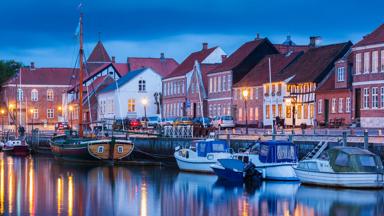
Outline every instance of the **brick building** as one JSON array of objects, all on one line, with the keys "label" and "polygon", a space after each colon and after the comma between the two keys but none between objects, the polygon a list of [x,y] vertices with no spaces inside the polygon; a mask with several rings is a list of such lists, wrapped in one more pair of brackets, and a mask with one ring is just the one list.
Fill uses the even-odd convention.
[{"label": "brick building", "polygon": [[356,122],[360,122],[362,127],[371,128],[384,128],[384,24],[381,24],[380,26],[357,43],[352,47],[353,71],[353,116]]},{"label": "brick building", "polygon": [[[218,64],[222,62],[223,57],[227,54],[219,47],[208,48],[208,43],[203,43],[203,47],[202,50],[195,52],[189,55],[176,69],[163,79],[163,115],[164,117],[193,116],[198,116],[201,114],[201,110],[208,110],[204,107],[207,97],[205,96],[207,87],[206,75],[209,70]],[[200,85],[196,88],[196,84]],[[195,83],[192,86],[191,83]]]},{"label": "brick building", "polygon": [[34,127],[46,130],[50,130],[54,129],[54,124],[63,119],[62,110],[62,105],[63,95],[71,86],[69,85],[71,76],[76,73],[76,70],[69,68],[36,68],[33,62],[31,65],[27,67],[22,67],[17,74],[5,83],[2,88],[1,103],[7,107],[7,113],[6,124],[8,125],[8,129],[13,130],[15,129],[15,124],[23,126],[29,131],[32,129],[32,121]]},{"label": "brick building", "polygon": [[259,63],[262,58],[269,54],[278,54],[279,52],[267,38],[263,39],[258,37],[257,38],[244,44],[239,48],[236,51],[223,61],[223,63],[208,73],[208,112],[210,117],[222,115],[232,115],[237,112],[235,107],[231,105],[233,104],[232,97],[233,94],[232,89],[233,84],[241,80],[253,67]]}]

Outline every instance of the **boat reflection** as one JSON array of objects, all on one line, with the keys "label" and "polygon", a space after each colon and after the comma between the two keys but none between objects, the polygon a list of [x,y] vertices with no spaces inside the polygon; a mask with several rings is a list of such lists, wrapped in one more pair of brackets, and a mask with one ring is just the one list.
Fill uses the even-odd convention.
[{"label": "boat reflection", "polygon": [[384,210],[383,203],[384,199],[382,191],[340,190],[303,186],[296,182],[263,182],[259,184],[232,184],[218,180],[214,175],[195,174],[175,171],[174,168],[144,167],[86,166],[75,164],[60,163],[51,158],[41,157],[14,158],[9,156],[3,156],[0,152],[0,215],[137,215],[272,215],[380,215]]}]

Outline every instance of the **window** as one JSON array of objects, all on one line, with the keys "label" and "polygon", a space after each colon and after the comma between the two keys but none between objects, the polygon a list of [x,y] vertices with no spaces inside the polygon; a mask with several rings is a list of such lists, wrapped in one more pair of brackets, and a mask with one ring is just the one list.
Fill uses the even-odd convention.
[{"label": "window", "polygon": [[286,116],[284,117],[288,118],[291,118],[291,106],[286,106]]},{"label": "window", "polygon": [[258,88],[257,86],[254,90],[254,98],[257,99],[258,99]]},{"label": "window", "polygon": [[144,80],[139,80],[139,92],[143,92],[146,91],[146,81]]},{"label": "window", "polygon": [[310,118],[313,119],[314,117],[314,104],[311,103],[310,106]]},{"label": "window", "polygon": [[364,88],[363,103],[363,107],[364,109],[368,109],[369,107],[369,88]]},{"label": "window", "polygon": [[38,91],[35,89],[34,88],[31,92],[31,101],[38,101]]},{"label": "window", "polygon": [[381,108],[384,108],[384,87],[381,87]]},{"label": "window", "polygon": [[54,99],[54,93],[52,89],[48,89],[47,92],[47,101],[53,101]]},{"label": "window", "polygon": [[332,113],[336,113],[336,98],[332,98],[331,111]]},{"label": "window", "polygon": [[250,88],[249,99],[252,100],[253,100],[253,88]]},{"label": "window", "polygon": [[128,112],[135,112],[135,99],[129,99],[128,102]]},{"label": "window", "polygon": [[308,119],[308,104],[304,104],[303,107],[304,111],[304,115],[303,119]]},{"label": "window", "polygon": [[242,108],[239,108],[238,120],[241,121],[243,120],[243,113],[242,110],[243,112]]},{"label": "window", "polygon": [[369,52],[365,52],[364,55],[364,73],[369,73],[370,67],[370,54]]},{"label": "window", "polygon": [[218,92],[221,92],[221,83],[222,85],[221,80],[221,76],[218,76],[217,80],[218,79],[217,85],[218,83]]},{"label": "window", "polygon": [[255,120],[259,120],[259,112],[258,107],[255,107],[254,111],[255,109]]},{"label": "window", "polygon": [[297,110],[297,119],[301,119],[302,117],[302,105],[298,105]]},{"label": "window", "polygon": [[233,97],[236,101],[237,99],[237,89],[234,89],[233,93]]},{"label": "window", "polygon": [[321,98],[318,102],[318,114],[321,114],[322,112],[322,100]]},{"label": "window", "polygon": [[214,79],[213,82],[214,83],[213,86],[213,92],[217,92],[217,77],[212,78]]},{"label": "window", "polygon": [[378,89],[377,87],[373,87],[372,90],[372,108],[376,109],[377,107],[378,109]]},{"label": "window", "polygon": [[272,106],[272,115],[274,119],[276,116],[276,106],[274,103]]},{"label": "window", "polygon": [[38,109],[32,109],[32,118],[34,119],[38,119],[39,115],[38,117],[39,113],[38,115]]},{"label": "window", "polygon": [[359,157],[358,155],[359,161],[361,165],[361,166],[370,167],[376,167],[376,165],[375,158],[373,156],[369,155],[359,155]]},{"label": "window", "polygon": [[348,155],[346,153],[340,152],[337,156],[335,161],[335,165],[340,166],[348,166],[349,160]]},{"label": "window", "polygon": [[253,107],[250,107],[249,110],[249,120],[252,120],[250,121],[254,120],[253,117],[254,112],[253,111]]},{"label": "window", "polygon": [[104,146],[98,146],[97,151],[99,153],[103,153],[104,151]]},{"label": "window", "polygon": [[195,85],[191,84],[191,93],[193,94],[195,91]]},{"label": "window", "polygon": [[378,56],[378,51],[373,51],[372,54],[372,73],[377,73],[378,71],[378,59],[379,61]]},{"label": "window", "polygon": [[351,110],[350,111],[351,107],[351,99],[352,98],[348,97],[346,99],[346,111],[348,114]]},{"label": "window", "polygon": [[265,95],[268,96],[269,96],[270,92],[269,84],[266,84],[265,89]]},{"label": "window", "polygon": [[19,101],[23,101],[23,90],[20,88],[18,88],[17,93],[17,100]]},{"label": "window", "polygon": [[384,72],[384,50],[381,50],[381,55],[380,53],[381,57],[381,61],[380,66],[381,64],[380,69],[381,67],[381,72]]},{"label": "window", "polygon": [[232,86],[232,79],[231,75],[228,75],[228,83],[227,81],[228,87],[228,91],[230,91]]},{"label": "window", "polygon": [[345,75],[345,68],[343,67],[339,67],[337,71],[337,81],[340,82],[344,81],[345,77],[344,79]]},{"label": "window", "polygon": [[355,58],[356,64],[356,74],[361,74],[361,53],[357,53],[359,54],[356,54],[356,60]]},{"label": "window", "polygon": [[343,113],[343,98],[339,98],[339,102],[338,111],[339,113]]},{"label": "window", "polygon": [[225,74],[222,79],[223,84],[222,82],[222,88],[224,92],[227,91],[226,78]]},{"label": "window", "polygon": [[278,104],[278,115],[281,119],[282,117],[282,105],[280,104]]},{"label": "window", "polygon": [[47,109],[47,118],[49,119],[53,119],[54,117],[54,109]]},{"label": "window", "polygon": [[266,112],[266,119],[270,119],[270,105],[266,105],[265,114]]},{"label": "window", "polygon": [[182,81],[181,84],[181,93],[184,94],[184,81]]},{"label": "window", "polygon": [[118,152],[119,153],[123,153],[124,151],[124,147],[122,146],[118,146],[118,150],[117,148]]}]

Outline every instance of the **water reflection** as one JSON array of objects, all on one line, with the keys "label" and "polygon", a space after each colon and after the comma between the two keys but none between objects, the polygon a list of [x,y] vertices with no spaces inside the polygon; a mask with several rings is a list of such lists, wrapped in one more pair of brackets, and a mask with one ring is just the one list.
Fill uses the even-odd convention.
[{"label": "water reflection", "polygon": [[29,158],[5,157],[0,152],[0,215],[98,215],[243,215],[379,215],[383,215],[383,191],[337,190],[323,188],[301,186],[297,183],[269,182],[242,185],[236,185],[217,180],[216,176],[179,172],[172,168],[144,167],[109,167],[105,166],[95,167],[61,163],[47,157]]}]

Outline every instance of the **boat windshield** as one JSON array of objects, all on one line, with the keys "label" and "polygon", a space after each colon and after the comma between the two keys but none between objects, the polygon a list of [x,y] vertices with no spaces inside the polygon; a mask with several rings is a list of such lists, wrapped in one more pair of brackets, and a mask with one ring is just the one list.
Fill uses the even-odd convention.
[{"label": "boat windshield", "polygon": [[213,153],[226,152],[228,151],[228,147],[226,142],[224,141],[199,141],[197,144],[197,149],[199,158],[200,157],[204,157],[209,153]]},{"label": "boat windshield", "polygon": [[264,163],[271,163],[290,162],[297,162],[297,150],[296,146],[293,145],[293,143],[277,141],[275,142],[272,141],[268,142],[264,142],[260,144],[260,161]]}]

